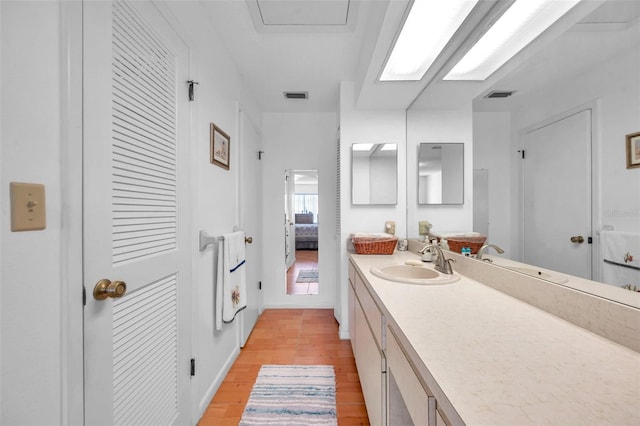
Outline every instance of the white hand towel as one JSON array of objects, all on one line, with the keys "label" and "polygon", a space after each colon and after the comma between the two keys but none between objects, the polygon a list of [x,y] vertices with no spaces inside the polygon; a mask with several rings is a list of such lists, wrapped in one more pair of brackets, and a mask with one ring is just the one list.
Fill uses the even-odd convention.
[{"label": "white hand towel", "polygon": [[224,235],[221,244],[222,250],[219,250],[218,259],[216,298],[216,330],[222,329],[222,323],[229,323],[234,320],[238,312],[247,307],[245,259],[245,235],[243,231],[239,231]]},{"label": "white hand towel", "polygon": [[640,288],[640,234],[636,233],[603,230],[600,235],[601,251],[601,255],[604,262],[602,265],[602,281],[609,284],[619,286],[630,285]]},{"label": "white hand towel", "polygon": [[218,243],[217,264],[217,268],[215,272],[215,313],[214,311],[215,319],[215,327],[217,331],[222,330],[223,291],[224,269],[224,240],[220,239]]}]

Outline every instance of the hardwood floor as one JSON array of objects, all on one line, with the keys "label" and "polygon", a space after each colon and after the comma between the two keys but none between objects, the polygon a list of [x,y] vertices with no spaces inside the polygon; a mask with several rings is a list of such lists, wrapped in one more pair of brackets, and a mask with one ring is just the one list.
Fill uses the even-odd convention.
[{"label": "hardwood floor", "polygon": [[198,426],[237,425],[241,417],[260,368],[264,364],[299,364],[306,365],[321,364],[334,366],[336,377],[336,396],[338,425],[368,425],[369,422],[350,342],[346,340],[340,340],[338,336],[338,325],[333,315],[333,310],[325,309],[279,309],[263,311],[246,345],[242,350],[200,421]]},{"label": "hardwood floor", "polygon": [[319,282],[303,283],[297,283],[296,280],[298,273],[302,270],[318,270],[318,250],[296,250],[296,261],[287,272],[287,294],[292,295],[299,295],[303,294],[316,295],[318,294]]}]

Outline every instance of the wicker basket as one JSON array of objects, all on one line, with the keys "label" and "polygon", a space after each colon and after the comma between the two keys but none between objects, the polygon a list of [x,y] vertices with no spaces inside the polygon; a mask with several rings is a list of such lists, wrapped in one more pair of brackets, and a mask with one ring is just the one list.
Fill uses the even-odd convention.
[{"label": "wicker basket", "polygon": [[398,238],[397,237],[381,238],[353,237],[352,242],[357,254],[393,254],[396,247]]},{"label": "wicker basket", "polygon": [[461,253],[463,247],[469,247],[472,254],[476,254],[485,242],[486,240],[486,236],[453,236],[446,239],[451,251]]}]

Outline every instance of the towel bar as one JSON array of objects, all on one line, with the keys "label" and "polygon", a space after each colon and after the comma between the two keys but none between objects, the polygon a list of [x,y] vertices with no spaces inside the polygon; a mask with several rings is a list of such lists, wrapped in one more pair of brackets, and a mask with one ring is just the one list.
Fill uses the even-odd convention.
[{"label": "towel bar", "polygon": [[[200,251],[205,250],[207,246],[224,239],[224,236],[211,236],[205,231],[201,230],[199,233],[199,247]],[[250,244],[254,241],[252,237],[245,237],[245,243]],[[234,232],[237,232],[238,228],[234,226]]]},{"label": "towel bar", "polygon": [[603,231],[613,231],[614,229],[615,228],[611,225],[603,225],[601,229],[596,232],[597,235],[599,236],[602,230]]},{"label": "towel bar", "polygon": [[640,270],[640,267],[632,265],[624,264],[606,259],[602,260],[606,263],[610,264],[627,268],[635,269],[636,270]]},{"label": "towel bar", "polygon": [[219,237],[213,236],[208,235],[206,231],[201,230],[199,233],[199,247],[200,251],[203,251],[209,245],[214,244],[214,243],[223,239],[223,237]]}]

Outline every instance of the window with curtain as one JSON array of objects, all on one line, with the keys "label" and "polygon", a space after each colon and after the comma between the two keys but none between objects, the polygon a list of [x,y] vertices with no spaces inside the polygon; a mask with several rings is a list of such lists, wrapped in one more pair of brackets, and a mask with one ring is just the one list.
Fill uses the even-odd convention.
[{"label": "window with curtain", "polygon": [[313,213],[314,218],[313,223],[318,223],[318,194],[305,194],[295,193],[294,196],[294,205],[295,213]]}]

